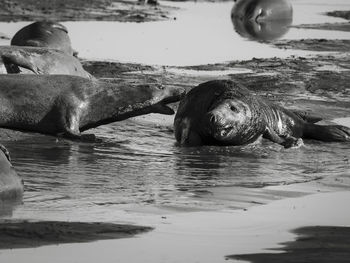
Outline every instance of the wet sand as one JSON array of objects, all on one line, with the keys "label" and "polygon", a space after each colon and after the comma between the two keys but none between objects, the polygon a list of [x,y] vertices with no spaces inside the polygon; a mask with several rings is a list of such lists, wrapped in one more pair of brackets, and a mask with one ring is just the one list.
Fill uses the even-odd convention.
[{"label": "wet sand", "polygon": [[[92,263],[97,261],[104,262],[208,262],[234,262],[238,261],[231,255],[244,255],[248,259],[255,259],[255,256],[249,254],[260,254],[264,256],[257,255],[256,258],[266,258],[265,254],[281,253],[286,242],[294,242],[299,237],[293,230],[306,227],[323,226],[332,227],[336,226],[349,227],[350,213],[340,204],[345,204],[350,201],[350,193],[346,192],[325,192],[293,198],[289,198],[271,202],[265,205],[256,205],[248,209],[219,211],[179,212],[167,213],[163,211],[161,215],[133,214],[134,219],[143,224],[154,227],[153,231],[140,235],[136,238],[105,240],[89,243],[71,244],[40,247],[35,249],[1,250],[0,260],[7,263],[16,262],[76,262]],[[295,252],[288,249],[282,262],[296,262],[286,260],[296,258],[295,253],[299,253],[298,258],[304,259],[310,255],[311,248],[315,247],[316,253],[323,242],[327,242],[330,252],[337,247],[341,249],[342,253],[337,255],[340,263],[348,261],[349,249],[348,236],[340,234],[337,227],[336,232],[326,229],[322,231],[322,238],[309,239],[305,246],[305,250],[301,249]],[[288,186],[268,187],[272,190],[279,191],[296,191],[299,187],[295,185]],[[310,235],[315,231],[319,233],[320,228],[311,228]],[[268,258],[277,257],[277,255],[272,255]],[[253,262],[269,262],[258,260]],[[336,233],[337,239],[333,238]],[[299,262],[310,262],[304,260]]]},{"label": "wet sand", "polygon": [[[309,24],[295,25],[291,27],[298,28],[311,29],[330,30],[335,30],[349,32],[350,30],[350,23],[348,22],[344,22],[340,23],[333,23],[313,24]],[[334,11],[325,13],[325,15],[342,18],[349,20],[350,20],[350,11],[343,10],[341,11]]]},{"label": "wet sand", "polygon": [[113,0],[76,0],[72,1],[68,0],[51,1],[47,0],[24,0],[14,0],[8,1],[4,0],[0,2],[0,11],[1,21],[27,21],[44,20],[67,21],[109,21],[132,22],[136,22],[155,21],[167,19],[175,19],[169,14],[175,8],[163,5],[151,5],[140,3],[136,0],[117,1]]},{"label": "wet sand", "polygon": [[19,220],[15,221],[0,221],[0,249],[30,248],[54,244],[90,242],[96,240],[113,239],[131,237],[137,234],[143,233],[152,230],[152,228],[132,225],[92,222],[71,222],[49,221],[38,221],[40,222]]},{"label": "wet sand", "polygon": [[[226,259],[235,259],[247,261],[254,263],[261,263],[265,262],[274,263],[278,263],[282,262],[287,263],[305,262],[312,263],[330,263],[328,262],[336,263],[347,262],[350,256],[350,227],[324,226],[311,226],[307,227],[302,227],[291,231],[298,236],[295,241],[284,243],[282,248],[276,248],[273,253],[264,253],[229,256]],[[274,253],[280,251],[282,253]]]},{"label": "wet sand", "polygon": [[344,22],[346,23],[333,23],[315,24],[305,24],[294,26],[293,27],[297,28],[312,29],[329,30],[333,30],[349,32],[350,30],[350,23],[348,22]]}]

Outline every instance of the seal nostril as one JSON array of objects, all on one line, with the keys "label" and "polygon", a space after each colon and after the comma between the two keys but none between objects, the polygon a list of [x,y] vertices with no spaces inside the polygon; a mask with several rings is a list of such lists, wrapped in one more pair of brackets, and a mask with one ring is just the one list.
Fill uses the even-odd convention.
[{"label": "seal nostril", "polygon": [[211,123],[215,123],[216,122],[216,118],[215,115],[211,115],[209,119]]}]

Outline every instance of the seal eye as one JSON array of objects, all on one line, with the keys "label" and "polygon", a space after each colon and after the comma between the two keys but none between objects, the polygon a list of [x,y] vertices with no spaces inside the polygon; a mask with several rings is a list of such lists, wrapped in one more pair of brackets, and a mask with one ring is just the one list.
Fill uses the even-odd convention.
[{"label": "seal eye", "polygon": [[238,111],[236,107],[231,105],[230,107],[231,111],[235,112],[239,112]]}]

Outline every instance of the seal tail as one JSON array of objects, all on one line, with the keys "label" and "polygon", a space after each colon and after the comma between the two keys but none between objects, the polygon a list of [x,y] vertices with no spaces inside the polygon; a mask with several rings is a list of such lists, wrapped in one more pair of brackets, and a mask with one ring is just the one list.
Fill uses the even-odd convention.
[{"label": "seal tail", "polygon": [[303,137],[308,139],[312,139],[329,142],[350,142],[350,128],[340,125],[320,125],[309,123],[305,124],[304,135]]},{"label": "seal tail", "polygon": [[322,118],[318,116],[308,113],[310,112],[303,111],[299,111],[293,110],[293,113],[299,117],[306,122],[315,123],[322,120]]}]

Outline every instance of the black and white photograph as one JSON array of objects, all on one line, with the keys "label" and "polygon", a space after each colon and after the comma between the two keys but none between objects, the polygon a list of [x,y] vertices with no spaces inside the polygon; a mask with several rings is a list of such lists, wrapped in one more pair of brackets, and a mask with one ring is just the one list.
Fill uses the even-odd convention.
[{"label": "black and white photograph", "polygon": [[0,0],[0,263],[274,263],[350,263],[350,0]]}]

